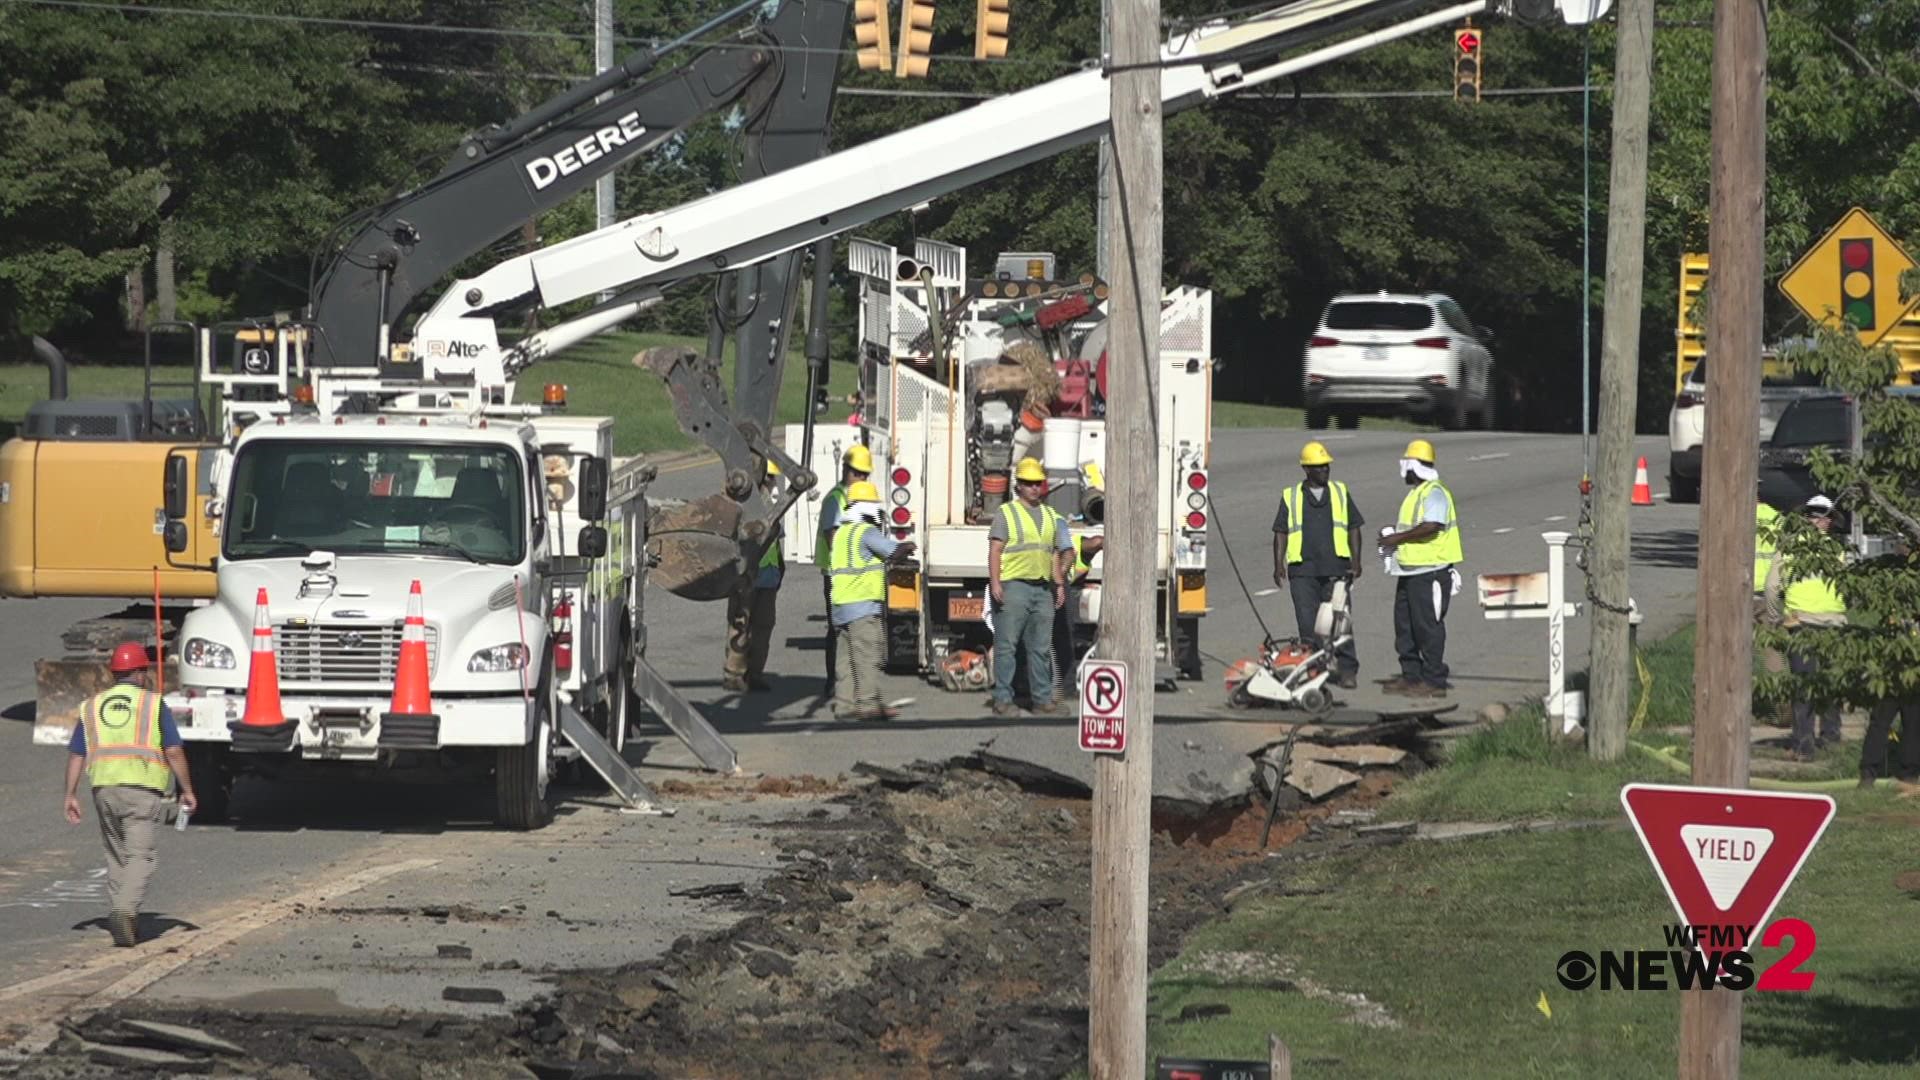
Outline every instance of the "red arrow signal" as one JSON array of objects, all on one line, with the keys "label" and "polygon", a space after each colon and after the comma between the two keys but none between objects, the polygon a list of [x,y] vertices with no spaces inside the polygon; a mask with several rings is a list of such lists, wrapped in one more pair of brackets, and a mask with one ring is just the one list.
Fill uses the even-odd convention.
[{"label": "red arrow signal", "polygon": [[1477,52],[1480,44],[1480,38],[1474,31],[1468,30],[1456,31],[1455,37],[1457,45],[1462,52],[1470,54]]}]

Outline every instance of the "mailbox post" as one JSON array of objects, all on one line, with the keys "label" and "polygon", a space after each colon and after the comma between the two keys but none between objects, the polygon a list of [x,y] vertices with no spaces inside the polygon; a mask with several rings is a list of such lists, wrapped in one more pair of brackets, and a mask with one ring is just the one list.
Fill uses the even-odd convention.
[{"label": "mailbox post", "polygon": [[[1544,703],[1549,736],[1568,730],[1583,718],[1577,710],[1570,717],[1566,687],[1566,619],[1580,613],[1581,605],[1566,600],[1566,549],[1572,535],[1564,531],[1554,531],[1541,534],[1548,547],[1548,569],[1544,572],[1482,574],[1477,577],[1479,603],[1487,620],[1547,619],[1548,623],[1548,687]],[[1642,616],[1630,599],[1629,625],[1637,628]]]}]

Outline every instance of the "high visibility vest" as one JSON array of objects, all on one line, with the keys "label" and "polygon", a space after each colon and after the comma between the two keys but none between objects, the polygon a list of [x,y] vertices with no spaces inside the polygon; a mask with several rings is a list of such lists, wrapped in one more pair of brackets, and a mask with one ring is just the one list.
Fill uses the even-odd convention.
[{"label": "high visibility vest", "polygon": [[[1333,542],[1336,555],[1344,559],[1351,559],[1349,503],[1347,487],[1343,482],[1332,481],[1328,485],[1333,525]],[[1289,534],[1287,544],[1287,560],[1290,564],[1303,562],[1303,509],[1306,504],[1304,483],[1297,483],[1283,493],[1283,498],[1288,514]]]},{"label": "high visibility vest", "polygon": [[782,542],[777,539],[765,551],[758,565],[760,569],[771,568],[779,568],[784,566]]},{"label": "high visibility vest", "polygon": [[814,560],[823,572],[827,571],[830,560],[829,556],[833,541],[840,527],[840,515],[847,504],[846,489],[843,483],[831,489],[822,500],[819,522],[816,537],[816,549]]},{"label": "high visibility vest", "polygon": [[1074,565],[1073,570],[1075,577],[1090,572],[1090,563],[1086,559],[1083,552],[1084,537],[1077,535],[1071,538],[1071,543],[1074,554]]},{"label": "high visibility vest", "polygon": [[1754,564],[1753,592],[1763,592],[1771,563],[1777,552],[1777,537],[1773,534],[1781,514],[1766,503],[1760,501],[1756,506],[1756,554]]},{"label": "high visibility vest", "polygon": [[[1818,576],[1808,576],[1791,580],[1785,589],[1783,599],[1785,611],[1789,613],[1808,614],[1843,614],[1847,610],[1844,599],[1826,578]],[[1791,577],[1791,561],[1782,567],[1782,577]]]},{"label": "high visibility vest", "polygon": [[1043,504],[1039,508],[1042,520],[1038,524],[1022,502],[1012,500],[1002,504],[1000,514],[1006,524],[1008,537],[1002,552],[1000,579],[1051,582],[1058,532],[1062,522],[1058,512]]},{"label": "high visibility vest", "polygon": [[91,697],[82,705],[81,718],[85,731],[87,768],[90,782],[94,787],[129,785],[166,792],[171,775],[161,748],[160,697],[136,686],[118,685]]},{"label": "high visibility vest", "polygon": [[1437,481],[1422,481],[1405,497],[1399,512],[1398,531],[1406,532],[1421,522],[1421,508],[1428,493],[1437,489],[1446,499],[1447,521],[1438,535],[1426,541],[1399,545],[1396,552],[1399,564],[1404,567],[1453,565],[1463,561],[1463,551],[1453,496],[1444,485]]},{"label": "high visibility vest", "polygon": [[828,565],[831,585],[831,604],[836,607],[865,602],[880,602],[885,599],[886,577],[884,561],[874,557],[863,548],[864,536],[876,527],[866,522],[852,522],[840,527],[833,537]]}]

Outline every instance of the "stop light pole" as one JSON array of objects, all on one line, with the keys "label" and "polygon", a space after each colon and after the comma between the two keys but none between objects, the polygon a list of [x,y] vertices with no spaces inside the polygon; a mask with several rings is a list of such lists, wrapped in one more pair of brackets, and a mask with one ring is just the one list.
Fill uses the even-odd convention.
[{"label": "stop light pole", "polygon": [[[1712,68],[1709,248],[1713,277],[1713,301],[1708,311],[1707,356],[1718,358],[1708,371],[1697,611],[1693,782],[1705,786],[1748,786],[1753,623],[1749,567],[1754,556],[1760,359],[1762,345],[1765,142],[1766,15],[1762,0],[1726,0],[1714,6]],[[1739,1071],[1742,1001],[1739,993],[1718,989],[1682,991],[1679,1075],[1685,1080],[1734,1080]]]},{"label": "stop light pole", "polygon": [[[1099,659],[1124,662],[1131,682],[1124,704],[1125,750],[1096,757],[1092,820],[1089,1067],[1091,1080],[1138,1080],[1147,1074],[1145,1038],[1154,699],[1158,454],[1148,452],[1109,455],[1107,534],[1098,643]],[[1159,0],[1117,0],[1111,4],[1111,117],[1113,157],[1104,194],[1113,214],[1108,243],[1109,390],[1106,419],[1109,446],[1154,446],[1159,436],[1154,419],[1158,390],[1162,239],[1162,137]]]}]

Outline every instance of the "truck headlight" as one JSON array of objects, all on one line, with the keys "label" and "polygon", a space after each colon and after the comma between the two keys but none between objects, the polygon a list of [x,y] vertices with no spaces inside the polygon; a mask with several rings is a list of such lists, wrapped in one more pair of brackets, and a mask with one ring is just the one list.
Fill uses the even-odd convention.
[{"label": "truck headlight", "polygon": [[526,668],[528,652],[526,647],[518,643],[508,643],[480,650],[471,657],[467,670],[471,673],[493,673],[511,671]]},{"label": "truck headlight", "polygon": [[232,649],[224,645],[202,638],[195,637],[187,640],[182,651],[183,662],[189,666],[197,668],[230,670],[236,668],[236,659]]}]

